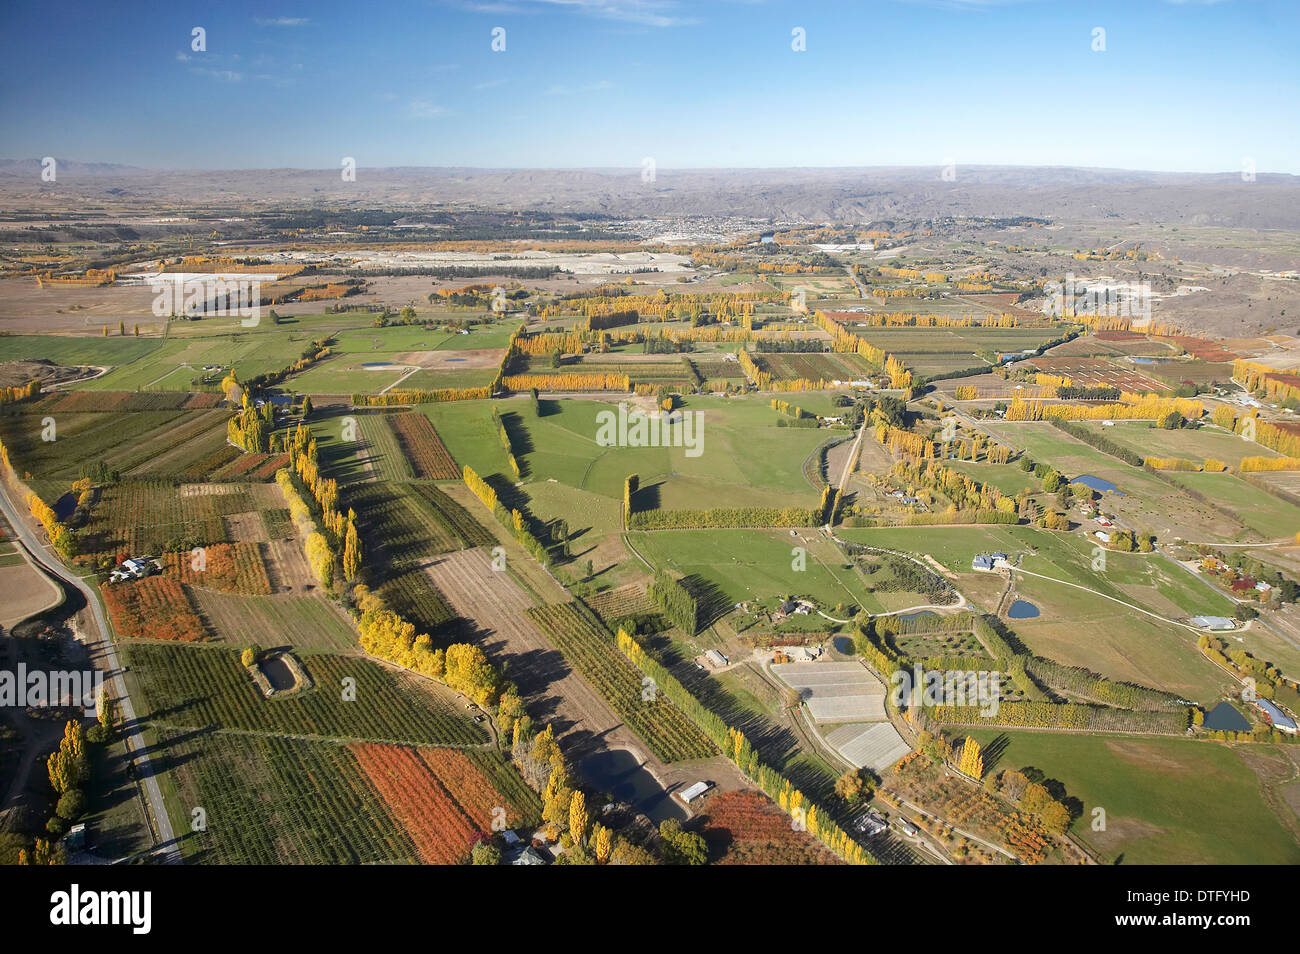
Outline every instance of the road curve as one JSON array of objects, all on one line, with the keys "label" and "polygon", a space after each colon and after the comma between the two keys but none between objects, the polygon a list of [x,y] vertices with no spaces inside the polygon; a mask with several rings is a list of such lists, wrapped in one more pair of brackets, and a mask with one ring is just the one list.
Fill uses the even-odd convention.
[{"label": "road curve", "polygon": [[6,481],[0,476],[0,508],[34,561],[52,576],[83,594],[100,636],[113,690],[119,699],[120,710],[127,730],[124,739],[129,751],[133,753],[137,777],[144,791],[158,842],[155,851],[162,863],[181,863],[181,855],[138,721],[129,696],[114,642],[98,596],[91,586],[65,569],[51,550],[28,525],[21,510],[15,506],[10,497],[11,489]]}]

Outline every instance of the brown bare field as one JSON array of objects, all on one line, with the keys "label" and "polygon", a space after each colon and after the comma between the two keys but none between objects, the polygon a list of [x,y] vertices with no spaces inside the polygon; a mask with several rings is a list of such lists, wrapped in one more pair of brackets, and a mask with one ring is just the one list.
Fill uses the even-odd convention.
[{"label": "brown bare field", "polygon": [[126,319],[130,325],[139,322],[141,335],[162,333],[166,323],[152,314],[154,294],[147,285],[94,287],[78,286],[39,286],[33,277],[16,277],[0,280],[0,329],[14,334],[33,333],[98,334],[104,324],[116,325],[119,319]]},{"label": "brown bare field", "polygon": [[0,568],[0,593],[5,594],[0,604],[0,626],[6,630],[25,619],[57,605],[62,600],[62,594],[56,585],[28,562],[24,556],[22,562]]},{"label": "brown bare field", "polygon": [[307,561],[301,542],[295,537],[287,540],[278,540],[259,545],[265,548],[264,560],[272,592],[304,592],[313,590],[319,585]]},{"label": "brown bare field", "polygon": [[638,749],[642,746],[603,699],[570,666],[536,626],[523,613],[536,604],[507,573],[493,571],[490,556],[479,548],[441,556],[429,565],[426,571],[457,615],[473,621],[480,633],[478,641],[495,659],[509,658],[511,673],[528,702],[528,710],[538,724],[552,723],[557,737],[575,760],[592,748],[605,748],[599,741],[614,742],[614,738]]},{"label": "brown bare field", "polygon": [[245,512],[226,515],[224,519],[230,540],[236,543],[263,543],[268,541],[264,523],[259,512]]},{"label": "brown bare field", "polygon": [[505,353],[504,349],[468,349],[464,350],[429,351],[413,351],[400,353],[393,356],[391,363],[397,365],[410,365],[432,370],[459,370],[491,368],[498,367]]}]

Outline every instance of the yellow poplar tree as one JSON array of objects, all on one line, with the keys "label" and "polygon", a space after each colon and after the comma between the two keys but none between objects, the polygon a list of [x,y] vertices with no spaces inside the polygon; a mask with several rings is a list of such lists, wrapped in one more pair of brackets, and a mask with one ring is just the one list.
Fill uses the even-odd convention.
[{"label": "yellow poplar tree", "polygon": [[574,844],[581,844],[585,842],[588,822],[588,816],[585,801],[585,794],[580,790],[573,793],[569,808],[569,832]]},{"label": "yellow poplar tree", "polygon": [[968,736],[965,741],[960,757],[958,767],[961,772],[973,778],[980,779],[983,774],[983,762],[980,744],[973,738]]}]

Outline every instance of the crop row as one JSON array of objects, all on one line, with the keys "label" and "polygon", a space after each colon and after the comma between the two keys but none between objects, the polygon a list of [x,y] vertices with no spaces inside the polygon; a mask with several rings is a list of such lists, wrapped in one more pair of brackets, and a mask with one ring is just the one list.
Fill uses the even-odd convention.
[{"label": "crop row", "polygon": [[642,675],[618,650],[610,634],[571,604],[560,604],[527,610],[527,614],[542,630],[570,664],[582,674],[658,757],[666,762],[703,758],[716,754],[716,750],[708,738],[671,702],[645,683]]},{"label": "crop row", "polygon": [[240,662],[238,649],[136,643],[128,645],[127,655],[141,685],[145,703],[154,720],[174,726],[221,728],[266,733],[422,744],[483,744],[488,735],[447,697],[435,694],[413,681],[399,681],[397,676],[377,663],[353,656],[313,655],[307,664],[314,687],[282,698],[263,698]]},{"label": "crop row", "polygon": [[155,576],[141,580],[116,583],[105,583],[102,588],[104,599],[115,629],[120,637],[185,642],[195,642],[206,638],[206,628],[194,609],[184,588],[172,577]]},{"label": "crop row", "polygon": [[272,591],[259,545],[255,543],[220,543],[205,547],[199,555],[187,552],[166,554],[167,569],[183,583],[211,588],[222,592],[252,595],[269,595]]},{"label": "crop row", "polygon": [[159,749],[178,766],[173,772],[183,805],[203,807],[207,829],[193,835],[199,850],[194,860],[224,865],[413,863],[420,860],[414,845],[374,790],[349,749],[342,745],[269,736],[225,733],[192,734],[165,731],[160,734]]},{"label": "crop row", "polygon": [[459,478],[462,473],[427,417],[419,412],[404,412],[387,417],[387,421],[409,463],[416,478],[452,480]]},{"label": "crop row", "polygon": [[425,862],[432,864],[455,864],[463,861],[475,843],[485,837],[488,829],[478,826],[465,812],[414,749],[388,745],[355,745],[351,750],[368,778],[392,813],[402,824]]}]

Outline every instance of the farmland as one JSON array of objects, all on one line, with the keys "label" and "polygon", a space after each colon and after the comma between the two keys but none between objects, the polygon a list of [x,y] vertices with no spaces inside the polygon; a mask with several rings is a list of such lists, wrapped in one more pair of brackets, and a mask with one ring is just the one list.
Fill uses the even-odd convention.
[{"label": "farmland", "polygon": [[[857,570],[850,568],[835,548],[826,545],[808,530],[793,538],[788,531],[720,530],[704,533],[687,530],[629,533],[632,545],[656,567],[672,569],[717,590],[717,602],[727,606],[744,601],[796,595],[811,599],[833,616],[836,604],[866,608],[871,612],[882,612],[886,608]],[[795,546],[807,551],[806,560],[800,563]]]},{"label": "farmland", "polygon": [[[1262,797],[1261,789],[1272,792],[1295,772],[1291,746],[1234,746],[1177,740],[1069,736],[1023,732],[1000,733],[984,730],[974,734],[985,745],[997,738],[1007,743],[992,771],[1031,765],[1061,782],[1070,795],[1082,801],[1082,814],[1072,830],[1108,861],[1122,860],[1126,864],[1296,864],[1300,859],[1300,849],[1275,813],[1276,796]],[[1105,809],[1106,827],[1096,832],[1089,823],[1099,805]],[[1206,804],[1233,804],[1231,815],[1204,811]]]},{"label": "farmland", "polygon": [[909,367],[922,374],[937,374],[992,363],[985,358],[1001,353],[1011,353],[1037,347],[1059,336],[1061,331],[1050,329],[957,327],[953,328],[869,327],[854,328],[850,325],[850,329],[876,347],[896,356]]},{"label": "farmland", "polygon": [[241,543],[229,544],[219,543],[204,548],[198,555],[171,553],[166,555],[167,570],[183,583],[215,589],[222,592],[252,595],[270,595],[271,589],[260,549],[255,543]]},{"label": "farmland", "polygon": [[1196,429],[1166,429],[1154,427],[1149,422],[1119,421],[1105,428],[1098,422],[1084,423],[1087,429],[1130,448],[1139,455],[1166,458],[1185,458],[1202,464],[1206,459],[1217,459],[1235,469],[1243,456],[1277,457],[1276,452],[1216,427],[1208,426]]},{"label": "farmland", "polygon": [[664,762],[708,757],[717,751],[711,742],[666,698],[646,697],[641,673],[619,652],[609,632],[571,605],[559,605],[528,610],[528,614],[573,666],[608,700],[615,710]]},{"label": "farmland", "polygon": [[[352,656],[316,655],[307,664],[315,687],[283,699],[264,699],[240,663],[238,650],[217,647],[182,647],[142,642],[130,644],[125,653],[138,679],[148,717],[158,724],[176,728],[209,728],[278,735],[419,744],[479,745],[487,741],[487,734],[464,713],[450,693],[405,676],[398,676],[376,662]],[[339,690],[345,678],[355,681],[355,701],[348,701]]]},{"label": "farmland", "polygon": [[710,797],[704,808],[707,817],[703,834],[715,863],[727,865],[834,865],[842,862],[807,833],[794,830],[787,815],[762,793],[750,791],[721,792]]},{"label": "farmland", "polygon": [[1109,552],[1103,569],[1095,568],[1093,546],[1081,537],[1023,527],[973,527],[842,530],[841,536],[854,542],[929,555],[945,567],[968,597],[984,601],[986,610],[993,611],[1006,583],[1000,576],[970,571],[970,560],[976,553],[1005,552],[1021,559],[1020,566],[1030,573],[1014,573],[1015,594],[1039,607],[1038,618],[1012,621],[1010,626],[1031,651],[1069,665],[1083,666],[1112,678],[1184,692],[1188,698],[1212,699],[1222,690],[1223,678],[1196,650],[1194,632],[1129,609],[1134,605],[1176,620],[1197,614],[1231,615],[1232,603],[1173,562],[1157,556]]},{"label": "farmland", "polygon": [[485,837],[487,833],[476,824],[450,794],[430,767],[415,750],[394,746],[365,745],[353,747],[352,752],[371,783],[413,841],[422,861],[429,864],[453,864],[465,861],[475,842]]},{"label": "farmland", "polygon": [[775,379],[839,380],[845,381],[867,377],[871,370],[866,361],[856,354],[824,353],[761,353],[755,355],[755,360],[761,369],[772,374]]},{"label": "farmland", "polygon": [[377,795],[349,748],[338,744],[257,734],[210,732],[200,735],[170,730],[160,733],[159,748],[179,766],[174,772],[179,800],[186,806],[203,805],[213,822],[206,831],[197,833],[188,848],[194,861],[217,864],[332,864],[413,863],[419,859],[413,842]]},{"label": "farmland", "polygon": [[114,626],[120,636],[124,638],[193,642],[206,639],[206,629],[194,609],[186,589],[172,578],[152,577],[142,580],[105,585],[103,590],[105,602]]},{"label": "farmland", "polygon": [[354,628],[341,611],[318,598],[294,595],[262,597],[221,593],[196,586],[189,592],[197,611],[212,632],[212,639],[239,648],[252,645],[265,649],[284,646],[292,647],[297,653],[344,653],[356,651],[357,637]]},{"label": "farmland", "polygon": [[390,416],[387,420],[401,449],[405,455],[413,472],[413,476],[418,479],[459,479],[461,472],[438,436],[428,418],[415,412],[407,412]]},{"label": "farmland", "polygon": [[160,482],[127,482],[106,487],[87,527],[83,549],[93,553],[157,553],[164,549],[179,550],[226,541],[227,533],[223,517],[256,509],[248,490],[238,484],[218,485],[220,492],[195,492]]}]

